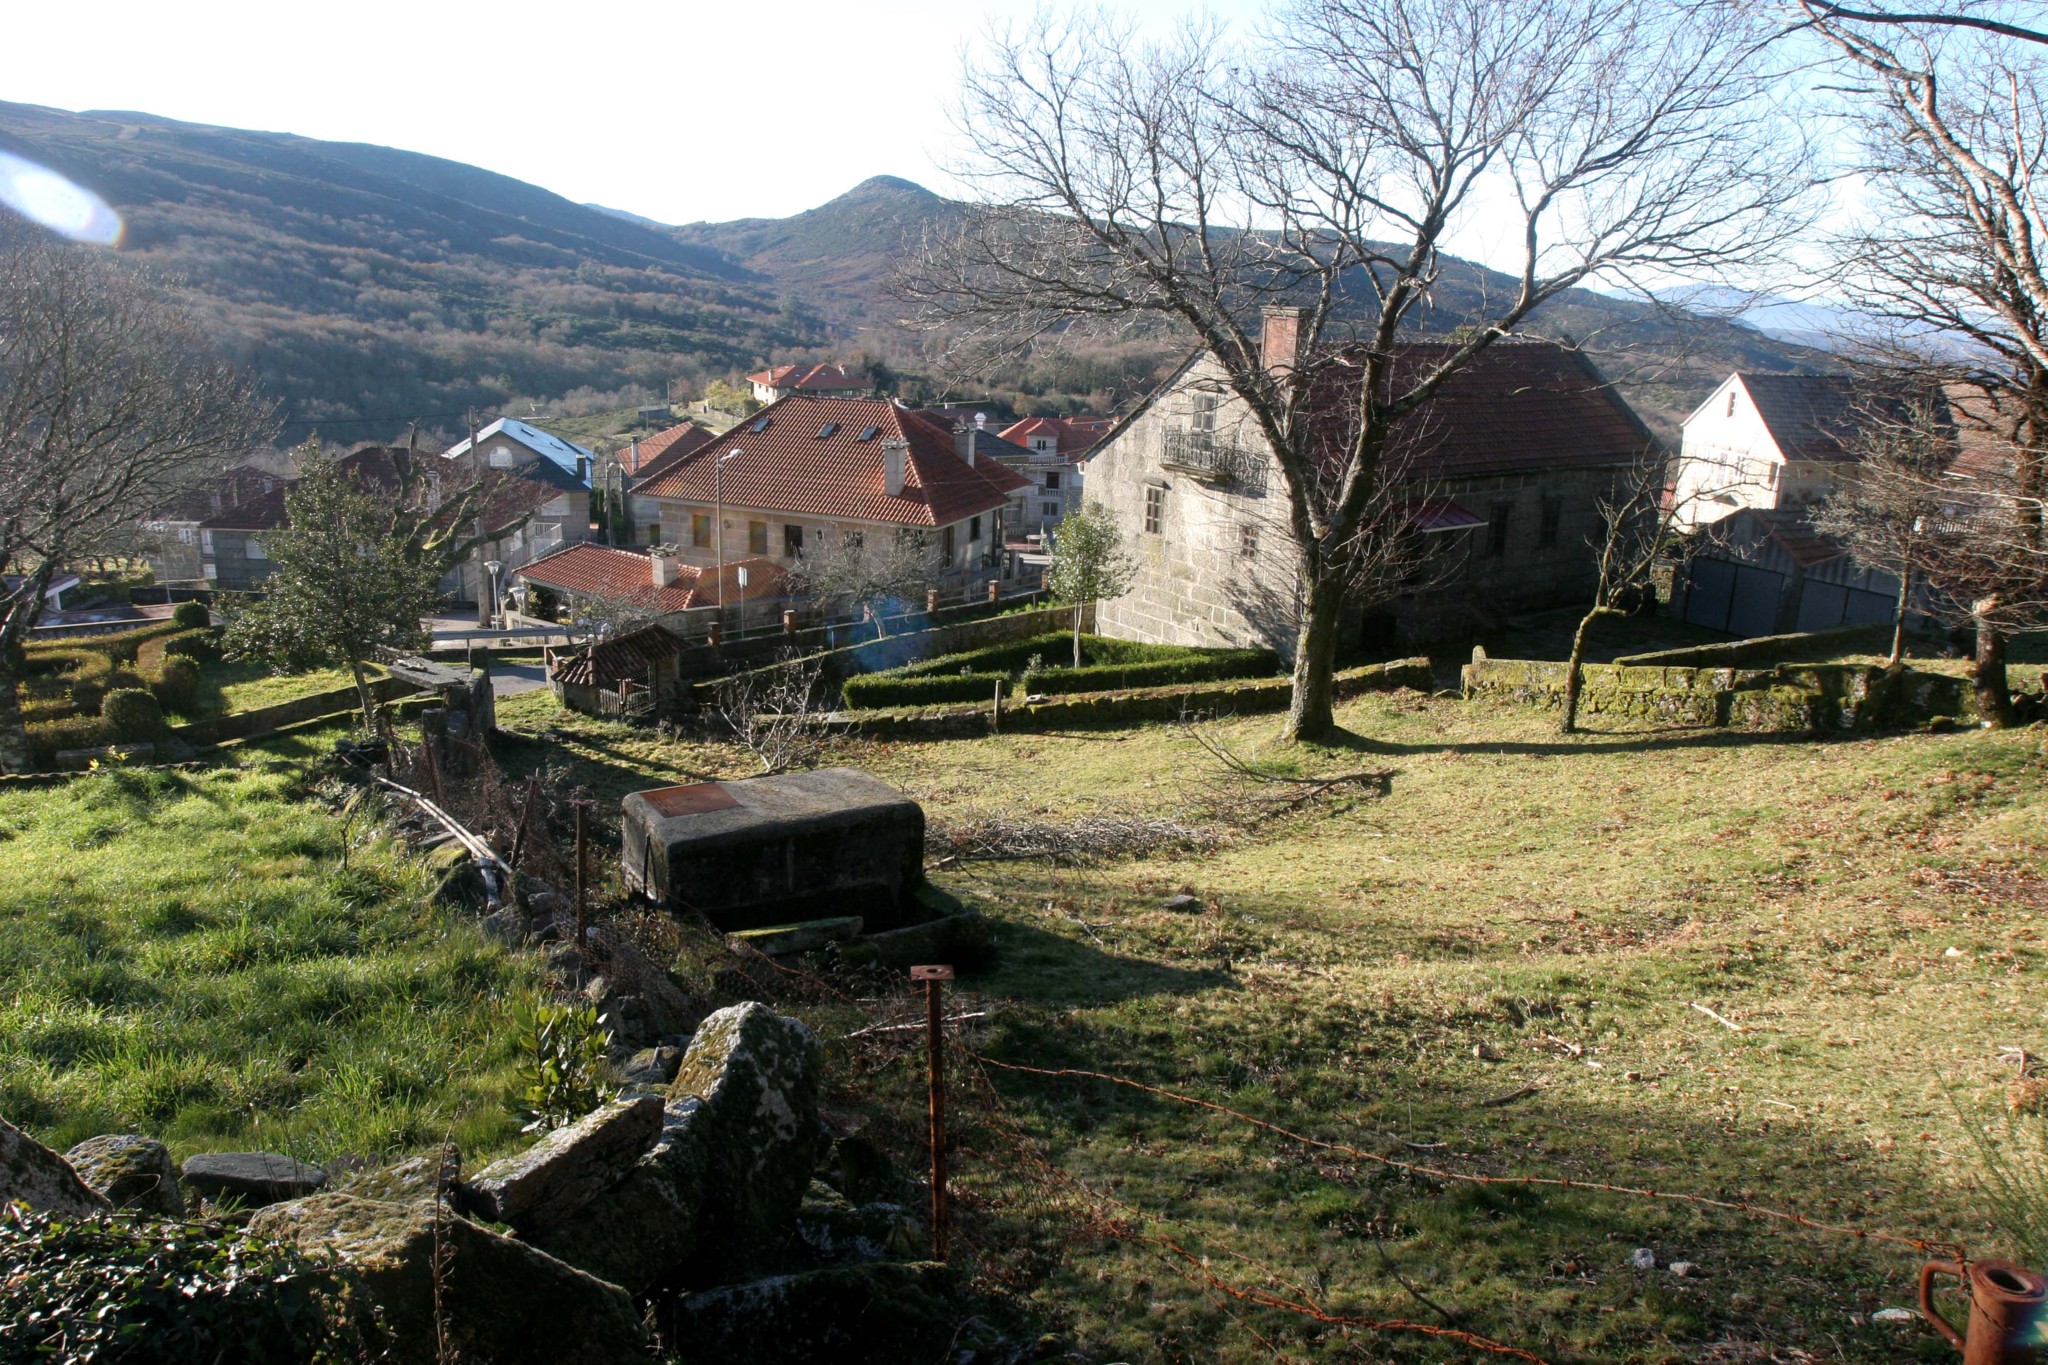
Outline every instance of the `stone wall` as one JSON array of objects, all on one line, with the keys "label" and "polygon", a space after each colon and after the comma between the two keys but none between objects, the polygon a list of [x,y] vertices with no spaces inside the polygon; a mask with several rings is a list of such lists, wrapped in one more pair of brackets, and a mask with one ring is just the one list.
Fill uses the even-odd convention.
[{"label": "stone wall", "polygon": [[1889,644],[1889,628],[1853,625],[1812,632],[1760,636],[1712,644],[1689,646],[1619,657],[1614,662],[1624,665],[1695,666],[1720,667],[1771,662],[1796,649],[1805,649],[1815,642],[1839,640],[1846,644],[1853,638],[1874,639],[1881,631],[1885,649]]},{"label": "stone wall", "polygon": [[[1938,718],[1974,720],[1974,700],[1965,679],[1907,669],[1892,678],[1880,667],[1843,664],[1789,665],[1760,669],[1614,664],[1584,664],[1580,718],[1610,717],[1761,732],[1823,734],[1919,723]],[[1477,659],[1462,670],[1465,695],[1530,704],[1553,710],[1562,709],[1568,666],[1563,662]]]},{"label": "stone wall", "polygon": [[[356,710],[360,703],[354,686],[314,694],[285,702],[170,728],[174,737],[198,748],[267,733],[288,725]],[[386,677],[370,683],[373,696],[380,702],[411,694],[417,688],[400,678]]]}]

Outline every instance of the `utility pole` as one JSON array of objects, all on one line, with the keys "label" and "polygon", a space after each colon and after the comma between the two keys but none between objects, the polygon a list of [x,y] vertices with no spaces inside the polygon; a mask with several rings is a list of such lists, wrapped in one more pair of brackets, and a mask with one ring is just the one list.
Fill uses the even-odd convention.
[{"label": "utility pole", "polygon": [[[479,539],[474,551],[477,581],[478,626],[487,630],[491,625],[491,605],[485,581],[484,562],[488,551],[481,539],[483,532],[483,521],[480,509],[476,522],[475,531]],[[474,408],[466,413],[469,436],[469,455],[479,472],[478,477],[483,478],[489,462],[482,460],[478,444],[478,427]]]}]

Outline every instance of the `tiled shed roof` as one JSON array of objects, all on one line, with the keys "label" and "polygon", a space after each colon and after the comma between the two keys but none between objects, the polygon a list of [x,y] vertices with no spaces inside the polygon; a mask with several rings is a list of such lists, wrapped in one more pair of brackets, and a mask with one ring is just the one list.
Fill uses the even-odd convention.
[{"label": "tiled shed roof", "polygon": [[670,659],[685,646],[677,635],[656,623],[607,639],[557,661],[553,671],[554,680],[565,683],[613,688],[625,681],[645,679],[650,669]]},{"label": "tiled shed roof", "polygon": [[[639,495],[709,505],[715,500],[714,461],[731,451],[741,452],[724,468],[722,487],[725,506],[802,517],[915,526],[942,526],[1003,507],[1011,491],[1030,486],[1027,478],[989,459],[970,465],[954,452],[952,434],[890,401],[868,398],[824,398],[795,393],[767,406],[749,421],[702,445],[673,467],[637,488]],[[885,492],[885,445],[898,439],[907,443],[906,480],[901,494]]]},{"label": "tiled shed roof", "polygon": [[[718,579],[710,569],[677,563],[675,583],[664,587],[654,584],[650,555],[645,552],[611,547],[589,542],[576,542],[519,568],[514,577],[568,594],[626,602],[645,609],[665,613],[718,604]],[[783,596],[784,568],[771,558],[753,557],[727,563],[723,568],[725,605],[770,600]],[[743,591],[738,583],[738,570],[745,566],[750,580]]]}]

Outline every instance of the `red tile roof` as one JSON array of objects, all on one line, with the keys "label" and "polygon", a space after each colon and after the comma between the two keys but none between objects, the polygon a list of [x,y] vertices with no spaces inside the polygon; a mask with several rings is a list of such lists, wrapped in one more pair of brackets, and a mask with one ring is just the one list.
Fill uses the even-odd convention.
[{"label": "red tile roof", "polygon": [[997,434],[1004,440],[1027,447],[1034,436],[1044,435],[1053,438],[1055,451],[1071,460],[1077,460],[1093,448],[1112,427],[1112,419],[1092,417],[1067,418],[1039,416],[1022,419]]},{"label": "red tile roof", "polygon": [[[1494,343],[1445,381],[1428,403],[1407,415],[1392,432],[1385,458],[1389,473],[1410,481],[1454,480],[1546,469],[1589,468],[1632,463],[1654,440],[1620,396],[1579,352],[1547,340],[1515,339]],[[1338,419],[1356,403],[1355,365],[1342,360],[1317,372],[1308,406],[1319,415],[1310,437],[1333,466],[1347,453],[1353,422]],[[1401,344],[1391,382],[1397,388],[1413,383],[1451,352],[1451,343],[1415,342]]]},{"label": "red tile roof", "polygon": [[[588,542],[575,542],[517,569],[514,577],[569,594],[626,602],[652,611],[671,612],[719,604],[718,579],[710,569],[677,563],[675,583],[665,587],[654,584],[650,554]],[[772,559],[753,557],[723,565],[724,601],[727,605],[780,598],[786,570]],[[737,582],[740,567],[749,569],[749,583],[743,591]]]},{"label": "red tile roof", "polygon": [[715,432],[685,421],[646,438],[631,443],[617,452],[617,458],[627,474],[639,478],[651,477],[672,466],[684,455],[714,438]]},{"label": "red tile roof", "polygon": [[[714,461],[733,450],[742,452],[724,468],[722,483],[724,505],[790,516],[915,526],[944,526],[1003,507],[1012,491],[1031,486],[1029,479],[992,460],[979,460],[971,467],[955,453],[952,433],[885,399],[833,398],[794,394],[765,407],[753,418],[689,453],[681,462],[636,489],[638,495],[710,505],[714,500]],[[906,479],[901,494],[885,493],[884,447],[895,439],[907,442]]]},{"label": "red tile roof", "polygon": [[551,676],[558,682],[614,688],[624,681],[644,681],[650,668],[666,661],[682,650],[685,642],[657,622],[613,637],[565,657],[558,656]]},{"label": "red tile roof", "polygon": [[838,390],[860,392],[868,389],[866,384],[851,377],[835,365],[805,366],[786,364],[749,376],[749,382],[780,389],[826,393]]}]

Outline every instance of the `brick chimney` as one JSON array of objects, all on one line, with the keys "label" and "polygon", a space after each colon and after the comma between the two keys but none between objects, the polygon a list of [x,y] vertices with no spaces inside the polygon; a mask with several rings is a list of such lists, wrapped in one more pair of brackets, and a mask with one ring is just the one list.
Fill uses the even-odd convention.
[{"label": "brick chimney", "polygon": [[1306,310],[1300,306],[1268,305],[1262,309],[1263,330],[1261,344],[1261,355],[1268,372],[1277,377],[1289,377],[1300,362],[1301,326]]},{"label": "brick chimney", "polygon": [[890,496],[899,496],[904,492],[907,476],[907,462],[908,442],[900,439],[884,442],[884,473],[885,493]]}]

